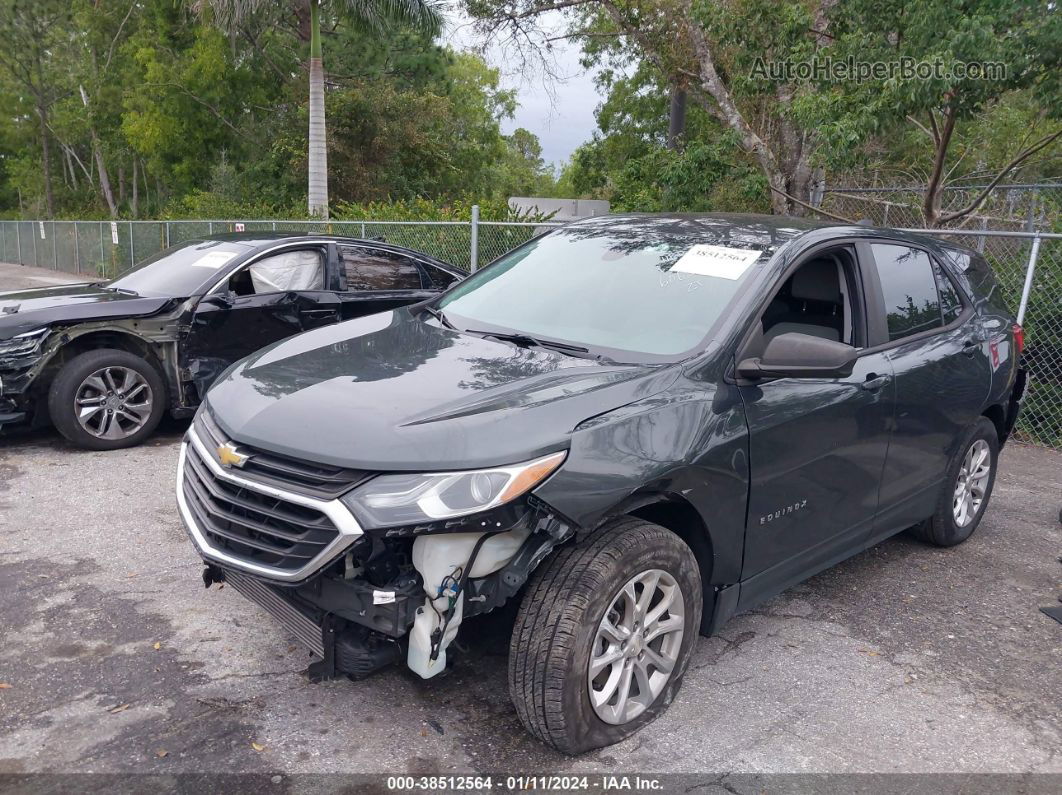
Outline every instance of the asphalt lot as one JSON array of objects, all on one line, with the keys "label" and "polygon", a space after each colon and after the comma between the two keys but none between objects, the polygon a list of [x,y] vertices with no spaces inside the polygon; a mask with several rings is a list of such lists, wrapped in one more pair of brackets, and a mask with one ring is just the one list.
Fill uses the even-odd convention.
[{"label": "asphalt lot", "polygon": [[[199,562],[180,525],[172,497],[181,424],[170,422],[151,444],[129,451],[94,453],[75,450],[50,431],[0,441],[0,772],[373,772],[431,774],[471,772],[1062,772],[1062,626],[1038,612],[1061,592],[1062,453],[1009,444],[988,513],[973,540],[953,550],[931,549],[903,536],[883,543],[728,623],[720,636],[700,640],[683,688],[668,713],[623,744],[573,759],[551,753],[524,734],[509,703],[506,681],[507,626],[504,617],[473,625],[467,653],[448,675],[425,682],[399,667],[358,683],[340,680],[313,686],[302,675],[308,658],[267,615],[228,588],[204,590]],[[0,266],[0,290],[13,288],[9,267]]]}]

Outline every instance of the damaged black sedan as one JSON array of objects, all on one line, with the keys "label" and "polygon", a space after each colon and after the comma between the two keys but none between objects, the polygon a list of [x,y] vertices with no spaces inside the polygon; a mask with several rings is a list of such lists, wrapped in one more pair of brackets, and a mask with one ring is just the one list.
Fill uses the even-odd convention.
[{"label": "damaged black sedan", "polygon": [[135,446],[149,436],[167,411],[175,417],[189,416],[218,375],[235,362],[269,344],[307,330],[429,299],[462,278],[463,271],[418,252],[376,241],[282,233],[251,233],[194,240],[169,248],[113,281],[0,293],[0,427],[54,425],[69,441],[88,449],[107,450]]}]

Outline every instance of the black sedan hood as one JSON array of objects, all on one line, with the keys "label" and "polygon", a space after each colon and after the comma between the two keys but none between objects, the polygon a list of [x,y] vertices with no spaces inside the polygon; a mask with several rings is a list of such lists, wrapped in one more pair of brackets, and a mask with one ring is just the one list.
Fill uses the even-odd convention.
[{"label": "black sedan hood", "polygon": [[0,339],[7,339],[21,333],[44,326],[121,317],[147,316],[157,312],[174,299],[141,297],[106,289],[89,284],[76,284],[9,292],[0,292]]},{"label": "black sedan hood", "polygon": [[402,309],[315,330],[271,346],[242,361],[212,388],[205,403],[216,421],[235,441],[315,462],[372,470],[446,470],[514,463],[567,446],[569,433],[583,420],[661,391],[677,377],[677,368],[608,364],[538,349],[529,349],[448,329]]}]

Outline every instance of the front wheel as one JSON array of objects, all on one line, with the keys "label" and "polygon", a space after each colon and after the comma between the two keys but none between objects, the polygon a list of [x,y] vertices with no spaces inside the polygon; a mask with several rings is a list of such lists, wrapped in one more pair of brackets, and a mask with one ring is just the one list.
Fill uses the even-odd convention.
[{"label": "front wheel", "polygon": [[702,610],[701,581],[697,562],[689,547],[680,538],[661,526],[630,517],[608,524],[581,543],[561,550],[537,571],[522,601],[510,646],[509,669],[510,693],[520,719],[532,735],[564,753],[574,754],[619,742],[659,716],[676,696],[696,641]]},{"label": "front wheel", "polygon": [[157,370],[146,360],[129,352],[115,349],[99,349],[80,354],[65,364],[53,381],[49,390],[48,405],[53,424],[71,442],[81,447],[94,450],[111,450],[135,446],[148,437],[158,424],[165,409],[165,386]]}]

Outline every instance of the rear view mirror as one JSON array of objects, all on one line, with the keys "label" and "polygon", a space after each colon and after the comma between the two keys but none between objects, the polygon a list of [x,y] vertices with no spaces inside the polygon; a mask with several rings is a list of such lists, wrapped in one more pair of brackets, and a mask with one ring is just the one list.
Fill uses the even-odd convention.
[{"label": "rear view mirror", "polygon": [[747,379],[777,378],[781,377],[808,378],[843,377],[851,374],[858,355],[857,349],[847,344],[799,333],[783,333],[769,341],[762,356],[743,360],[738,367],[738,375]]}]

